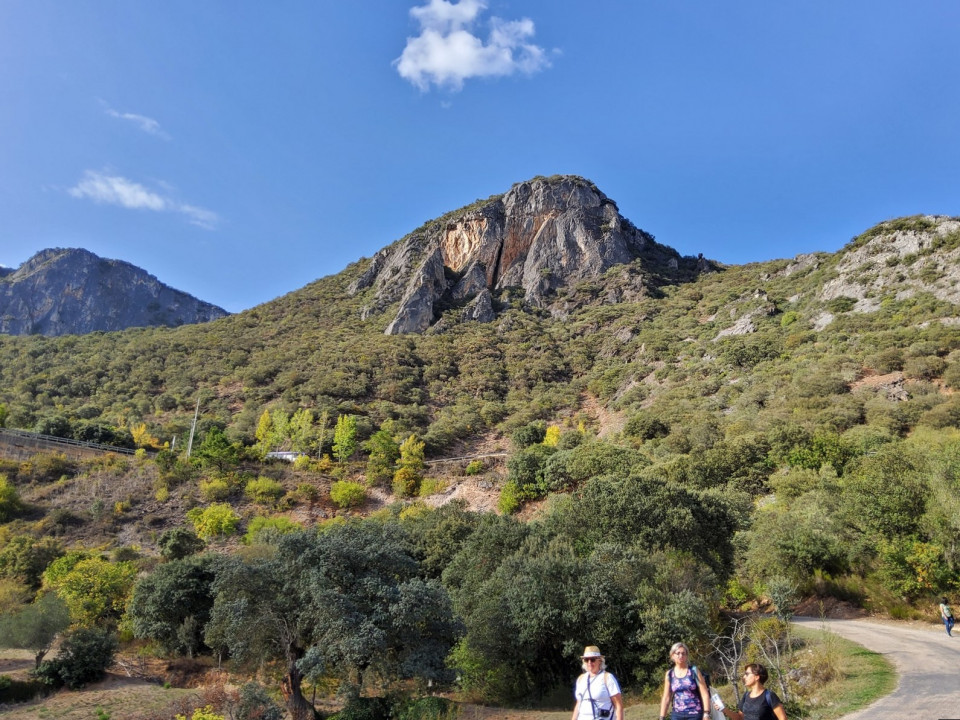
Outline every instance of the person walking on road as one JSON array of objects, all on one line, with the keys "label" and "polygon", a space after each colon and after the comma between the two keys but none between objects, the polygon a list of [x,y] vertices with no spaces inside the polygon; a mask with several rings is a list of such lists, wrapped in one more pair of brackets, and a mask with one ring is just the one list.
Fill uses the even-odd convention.
[{"label": "person walking on road", "polygon": [[616,677],[607,671],[604,657],[597,646],[587,646],[582,656],[582,668],[585,672],[579,676],[575,685],[576,704],[573,711],[572,720],[623,720],[623,696]]},{"label": "person walking on road", "polygon": [[946,597],[943,597],[939,606],[940,613],[946,629],[947,634],[952,637],[952,631],[955,621],[951,608],[950,608]]},{"label": "person walking on road", "polygon": [[780,699],[774,692],[765,688],[765,683],[768,678],[768,672],[763,665],[754,663],[746,666],[743,676],[743,681],[747,692],[740,698],[739,709],[735,710],[724,708],[722,712],[730,720],[787,720],[786,712]]},{"label": "person walking on road", "polygon": [[705,679],[695,666],[689,665],[689,651],[685,643],[679,642],[671,646],[670,657],[674,664],[673,668],[666,672],[659,720],[665,720],[667,711],[672,702],[671,720],[709,720],[709,694]]}]

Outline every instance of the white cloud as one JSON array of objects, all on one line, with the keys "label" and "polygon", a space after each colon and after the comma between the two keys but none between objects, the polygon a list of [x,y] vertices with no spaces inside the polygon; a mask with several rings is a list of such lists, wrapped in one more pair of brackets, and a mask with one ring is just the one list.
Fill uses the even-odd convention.
[{"label": "white cloud", "polygon": [[151,118],[141,115],[133,113],[122,113],[110,107],[103,103],[105,112],[108,116],[130,122],[135,124],[141,131],[168,141],[171,137],[161,127],[159,122]]},{"label": "white cloud", "polygon": [[487,6],[485,0],[462,0],[456,3],[445,0],[429,0],[428,4],[410,9],[410,13],[421,25],[421,35],[409,38],[402,54],[394,63],[400,75],[423,91],[429,90],[431,84],[456,90],[461,89],[464,81],[471,78],[507,76],[519,71],[529,75],[550,65],[543,48],[529,42],[535,31],[534,22],[527,18],[516,21],[508,21],[495,17],[490,18],[490,33],[485,41],[475,33],[474,27],[480,14]]},{"label": "white cloud", "polygon": [[185,204],[181,204],[178,208],[179,212],[185,215],[190,223],[204,229],[213,230],[219,221],[218,215],[214,212],[198,207]]},{"label": "white cloud", "polygon": [[66,192],[77,199],[89,199],[96,203],[114,205],[129,209],[148,210],[159,212],[169,212],[183,215],[190,223],[209,230],[215,229],[220,217],[215,212],[179,201],[168,195],[163,195],[152,191],[140,184],[123,177],[102,172],[88,170],[77,184]]}]

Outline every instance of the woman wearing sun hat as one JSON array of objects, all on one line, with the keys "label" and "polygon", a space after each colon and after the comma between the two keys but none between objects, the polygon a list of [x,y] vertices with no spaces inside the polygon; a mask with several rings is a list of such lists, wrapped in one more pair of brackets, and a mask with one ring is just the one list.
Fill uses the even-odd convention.
[{"label": "woman wearing sun hat", "polygon": [[572,720],[599,720],[603,718],[611,720],[623,720],[623,706],[621,689],[616,678],[606,670],[605,660],[597,646],[587,646],[582,656],[582,666],[584,673],[578,677],[575,687],[576,704],[573,711]]}]

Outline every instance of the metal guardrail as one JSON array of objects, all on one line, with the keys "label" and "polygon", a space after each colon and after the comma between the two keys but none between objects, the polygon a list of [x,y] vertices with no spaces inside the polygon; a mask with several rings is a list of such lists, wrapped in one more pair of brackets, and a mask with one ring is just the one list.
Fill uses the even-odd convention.
[{"label": "metal guardrail", "polygon": [[510,453],[502,452],[500,453],[491,453],[476,455],[436,459],[423,461],[425,465],[449,462],[495,457],[506,457]]},{"label": "metal guardrail", "polygon": [[26,431],[3,428],[0,428],[0,435],[6,435],[28,439],[42,440],[51,443],[92,449],[122,454],[134,455],[136,451],[132,449],[65,438]]}]

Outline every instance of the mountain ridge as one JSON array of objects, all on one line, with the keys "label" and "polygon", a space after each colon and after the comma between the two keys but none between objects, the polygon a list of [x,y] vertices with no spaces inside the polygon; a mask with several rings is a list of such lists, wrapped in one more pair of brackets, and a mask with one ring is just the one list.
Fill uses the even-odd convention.
[{"label": "mountain ridge", "polygon": [[[394,254],[406,245],[411,261],[380,309],[370,310],[377,291],[374,259],[364,258],[271,301],[216,322],[171,329],[141,329],[104,337],[81,336],[66,343],[0,337],[0,401],[10,409],[10,426],[34,429],[53,414],[72,424],[147,422],[158,437],[182,436],[203,387],[205,421],[227,429],[235,439],[251,442],[263,407],[358,415],[371,429],[388,419],[426,439],[428,453],[436,454],[485,432],[502,433],[536,418],[575,417],[587,397],[600,405],[634,413],[683,388],[673,378],[699,377],[705,399],[734,394],[733,386],[758,368],[788,357],[807,374],[821,372],[812,359],[826,352],[823,342],[851,344],[850,333],[875,333],[875,343],[905,342],[885,339],[889,322],[899,323],[899,332],[935,337],[934,325],[951,330],[960,312],[945,292],[960,260],[954,217],[924,215],[885,221],[864,232],[841,250],[731,266],[686,256],[647,239],[646,254],[544,292],[539,302],[528,302],[523,285],[490,286],[485,278],[476,288],[489,294],[492,317],[483,323],[468,314],[467,302],[443,296],[469,276],[444,269],[444,293],[433,297],[424,331],[384,336],[426,257],[427,234],[453,226],[490,202],[488,198],[432,220],[384,248]],[[858,338],[850,351],[857,358],[832,374],[838,388],[889,365]],[[936,335],[938,357],[929,362],[938,367],[953,345]],[[902,345],[901,357],[918,352]],[[864,259],[843,263],[859,251]]]},{"label": "mountain ridge", "polygon": [[121,330],[133,327],[156,326],[174,326],[214,320],[229,314],[223,309],[168,286],[146,271],[125,261],[102,258],[87,250],[76,248],[50,248],[37,252],[17,269],[0,274],[0,333],[11,335],[39,334],[51,336]]}]

